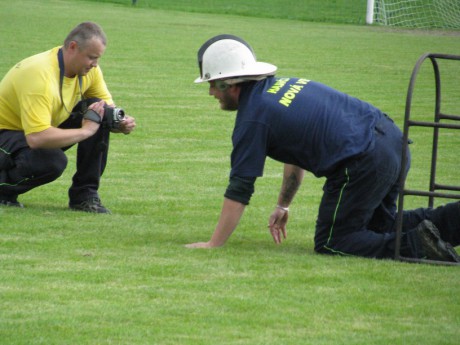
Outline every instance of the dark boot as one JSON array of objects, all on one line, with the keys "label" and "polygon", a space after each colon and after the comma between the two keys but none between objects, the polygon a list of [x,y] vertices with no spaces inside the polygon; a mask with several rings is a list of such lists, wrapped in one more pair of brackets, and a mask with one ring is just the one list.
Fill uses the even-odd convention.
[{"label": "dark boot", "polygon": [[424,220],[413,230],[411,234],[413,246],[411,247],[416,247],[417,257],[431,260],[453,262],[460,262],[460,257],[450,243],[441,239],[439,230],[436,227],[431,221]]}]

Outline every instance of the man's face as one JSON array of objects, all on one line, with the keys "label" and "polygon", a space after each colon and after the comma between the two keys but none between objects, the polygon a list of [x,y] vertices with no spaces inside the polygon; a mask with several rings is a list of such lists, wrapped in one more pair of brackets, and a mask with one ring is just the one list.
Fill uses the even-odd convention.
[{"label": "man's face", "polygon": [[234,111],[238,109],[239,87],[232,85],[227,85],[226,89],[222,86],[222,81],[209,81],[209,95],[213,96],[218,99],[222,110]]},{"label": "man's face", "polygon": [[104,44],[97,38],[92,38],[85,46],[81,47],[75,42],[71,42],[70,49],[72,56],[70,64],[72,66],[68,66],[72,69],[72,74],[81,76],[85,76],[91,69],[97,66],[100,58],[103,54],[106,48]]}]

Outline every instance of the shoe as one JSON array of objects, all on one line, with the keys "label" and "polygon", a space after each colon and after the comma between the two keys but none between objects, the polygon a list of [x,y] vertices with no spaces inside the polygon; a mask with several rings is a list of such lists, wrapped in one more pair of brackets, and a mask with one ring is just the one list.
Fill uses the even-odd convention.
[{"label": "shoe", "polygon": [[21,203],[17,201],[12,201],[1,199],[0,200],[0,206],[14,207],[23,208],[24,208],[24,205]]},{"label": "shoe", "polygon": [[69,208],[73,210],[80,211],[82,211],[92,213],[97,213],[110,214],[111,212],[101,204],[101,200],[97,197],[93,197],[91,198],[79,203],[74,203],[70,202],[69,204]]},{"label": "shoe", "polygon": [[460,262],[460,257],[450,243],[446,242],[441,239],[439,231],[431,221],[425,220],[417,226],[416,231],[426,258],[433,260],[453,262]]},{"label": "shoe", "polygon": [[4,206],[13,207],[23,208],[24,207],[23,204],[17,201],[17,195],[12,195],[14,196],[8,195],[0,195],[0,206]]}]

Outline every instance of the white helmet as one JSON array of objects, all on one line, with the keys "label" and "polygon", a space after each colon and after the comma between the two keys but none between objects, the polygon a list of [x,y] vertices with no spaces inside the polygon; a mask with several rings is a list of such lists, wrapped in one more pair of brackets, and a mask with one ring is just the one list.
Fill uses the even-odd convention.
[{"label": "white helmet", "polygon": [[257,62],[253,51],[249,44],[240,38],[232,35],[219,35],[210,39],[202,45],[198,52],[198,62],[200,70],[200,76],[194,82],[198,83],[220,79],[226,79],[240,77],[258,77],[274,75],[278,67],[271,64],[262,62]]}]

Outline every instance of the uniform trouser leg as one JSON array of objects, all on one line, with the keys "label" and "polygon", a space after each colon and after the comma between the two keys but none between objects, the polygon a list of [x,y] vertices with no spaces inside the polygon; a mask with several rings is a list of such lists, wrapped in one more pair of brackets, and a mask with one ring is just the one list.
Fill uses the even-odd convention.
[{"label": "uniform trouser leg", "polygon": [[37,149],[33,150],[28,147],[23,131],[16,131],[2,130],[0,133],[0,195],[4,198],[15,201],[18,195],[25,193],[32,189],[53,181],[59,177],[65,169],[67,164],[67,158],[61,149]]},{"label": "uniform trouser leg", "polygon": [[[77,144],[77,148],[76,171],[72,179],[72,184],[68,191],[70,203],[79,203],[93,197],[98,197],[98,191],[101,177],[105,169],[108,155],[109,141],[110,130],[101,125],[98,131],[91,137]],[[80,113],[73,113],[75,114],[59,126],[61,128],[81,128],[82,117]],[[68,148],[63,149],[67,150]]]},{"label": "uniform trouser leg", "polygon": [[320,253],[350,255],[379,258],[389,258],[394,256],[394,249],[395,239],[394,224],[396,217],[396,202],[399,188],[398,183],[401,166],[402,134],[390,119],[382,118],[376,128],[374,146],[365,154],[357,158],[344,163],[334,174],[328,177],[323,189],[324,193],[320,206],[316,225],[315,244],[315,250]]},{"label": "uniform trouser leg", "polygon": [[[399,189],[398,180],[400,161],[398,143],[398,131],[389,131],[387,126],[385,133],[377,133],[376,145],[374,151],[369,154],[347,163],[332,176],[328,178],[324,186],[324,193],[320,206],[315,235],[315,250],[320,253],[351,255],[380,258],[390,258],[394,256],[396,237],[396,203]],[[460,245],[460,202],[454,202],[435,208],[421,208],[403,212],[403,219],[401,245],[401,255],[409,257],[420,257],[421,253],[417,238],[417,232],[413,230],[422,221],[426,219],[431,220],[439,230],[442,239],[454,246]],[[408,161],[410,156],[408,151]]]},{"label": "uniform trouser leg", "polygon": [[[60,149],[30,149],[27,143],[23,132],[4,130],[0,132],[0,196],[16,200],[17,195],[22,194],[41,185],[51,182],[61,176],[67,165],[67,158],[64,151],[71,147]],[[110,131],[101,125],[99,130],[91,137],[77,144],[77,170],[73,177],[73,183],[69,190],[69,197],[71,202],[78,203],[92,197],[98,197],[98,191],[100,180],[106,166]],[[77,111],[58,127],[63,128],[81,128],[82,114]]]},{"label": "uniform trouser leg", "polygon": [[431,221],[438,229],[440,233],[440,237],[445,241],[450,243],[454,247],[460,245],[460,202],[451,202],[435,208],[420,208],[408,211],[404,211],[403,220],[404,227],[409,229],[413,228],[422,221],[426,219]]}]

